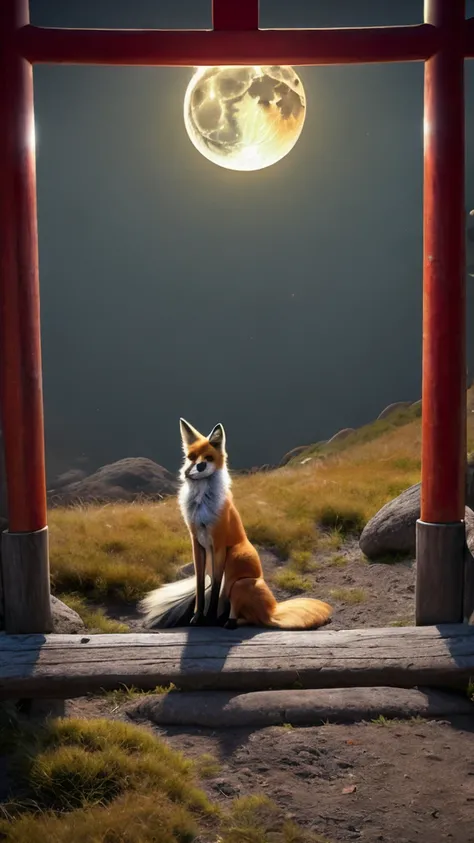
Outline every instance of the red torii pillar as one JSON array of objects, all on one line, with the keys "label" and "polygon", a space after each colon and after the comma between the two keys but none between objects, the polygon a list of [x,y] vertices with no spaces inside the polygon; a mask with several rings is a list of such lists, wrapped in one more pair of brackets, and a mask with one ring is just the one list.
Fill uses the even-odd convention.
[{"label": "red torii pillar", "polygon": [[464,116],[463,57],[474,57],[474,20],[465,21],[465,0],[425,0],[425,24],[411,26],[316,30],[258,30],[258,0],[214,0],[212,31],[86,30],[39,28],[29,24],[28,0],[0,0],[0,384],[7,481],[9,528],[2,540],[5,623],[7,632],[44,632],[51,631],[42,393],[32,64],[39,63],[181,66],[236,64],[275,64],[312,65],[407,61],[425,61],[424,266],[422,472],[422,509],[418,524],[416,618],[419,624],[462,621],[463,615],[465,443],[465,393]]}]

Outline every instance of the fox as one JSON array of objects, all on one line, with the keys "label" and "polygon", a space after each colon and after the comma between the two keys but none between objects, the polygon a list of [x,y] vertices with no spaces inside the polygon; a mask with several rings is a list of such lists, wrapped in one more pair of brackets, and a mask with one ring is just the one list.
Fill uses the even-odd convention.
[{"label": "fox", "polygon": [[225,429],[219,422],[206,437],[184,419],[180,417],[180,429],[184,458],[180,474],[179,506],[191,538],[195,575],[160,587],[149,593],[141,602],[140,609],[146,616],[144,625],[149,628],[177,626],[185,622],[192,626],[221,625],[228,629],[249,625],[297,630],[317,628],[327,623],[332,616],[332,606],[320,600],[309,598],[293,598],[279,603],[265,581],[259,553],[248,538],[231,492],[231,478],[228,468]]}]

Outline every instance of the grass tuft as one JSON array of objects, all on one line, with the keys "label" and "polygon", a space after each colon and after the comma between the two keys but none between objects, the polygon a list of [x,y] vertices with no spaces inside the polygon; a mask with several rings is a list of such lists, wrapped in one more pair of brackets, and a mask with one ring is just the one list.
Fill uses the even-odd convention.
[{"label": "grass tuft", "polygon": [[204,779],[208,778],[212,778],[220,772],[221,766],[218,760],[210,753],[205,753],[196,759],[195,764],[199,777]]},{"label": "grass tuft", "polygon": [[362,588],[336,588],[329,591],[333,600],[350,605],[360,604],[367,600],[367,594]]},{"label": "grass tuft", "polygon": [[141,690],[132,686],[128,686],[124,685],[117,689],[104,692],[104,696],[111,705],[116,706],[120,706],[144,696],[157,695],[161,695],[166,694],[172,691],[177,691],[176,686],[172,683],[167,686],[157,686],[152,690]]},{"label": "grass tuft", "polygon": [[77,594],[60,594],[59,599],[72,609],[77,612],[90,632],[101,633],[126,633],[130,631],[130,627],[127,624],[108,618],[102,608],[96,607],[92,608],[87,605],[85,598]]},{"label": "grass tuft", "polygon": [[319,522],[323,528],[328,528],[338,530],[342,535],[351,534],[357,534],[361,532],[366,522],[363,512],[353,509],[336,508],[332,506],[322,508],[319,517]]},{"label": "grass tuft", "polygon": [[224,821],[220,839],[220,843],[269,843],[273,841],[277,843],[328,843],[325,839],[310,831],[304,830],[289,820],[285,818],[281,809],[265,796],[248,796],[235,800],[228,818]]},{"label": "grass tuft", "polygon": [[273,581],[276,586],[293,594],[309,591],[312,587],[310,581],[299,574],[290,567],[288,567],[276,573],[273,577]]}]

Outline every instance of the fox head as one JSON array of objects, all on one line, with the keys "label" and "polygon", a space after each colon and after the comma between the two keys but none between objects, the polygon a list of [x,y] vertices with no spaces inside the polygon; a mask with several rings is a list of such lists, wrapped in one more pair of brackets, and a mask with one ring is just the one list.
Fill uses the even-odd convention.
[{"label": "fox head", "polygon": [[227,455],[225,450],[226,440],[225,432],[222,424],[218,423],[207,437],[202,434],[181,417],[180,422],[180,430],[185,460],[181,475],[184,479],[199,480],[208,478],[216,472],[225,468]]}]

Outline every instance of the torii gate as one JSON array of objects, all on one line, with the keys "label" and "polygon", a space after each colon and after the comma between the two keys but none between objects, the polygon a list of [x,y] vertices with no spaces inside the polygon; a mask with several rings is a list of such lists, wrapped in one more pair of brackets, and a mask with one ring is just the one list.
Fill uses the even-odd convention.
[{"label": "torii gate", "polygon": [[258,0],[213,0],[213,29],[209,31],[93,30],[41,28],[30,25],[28,0],[0,0],[0,367],[2,418],[6,467],[9,527],[2,540],[5,631],[27,633],[51,631],[40,331],[33,94],[33,68],[34,63],[118,65],[185,66],[242,64],[307,65],[425,61],[424,155],[423,385],[422,398],[422,514],[417,526],[416,624],[455,622],[463,620],[465,530],[464,526],[466,441],[464,127],[464,57],[474,58],[474,19],[465,20],[465,0],[425,0],[425,23],[411,26],[299,30],[259,30]]}]

